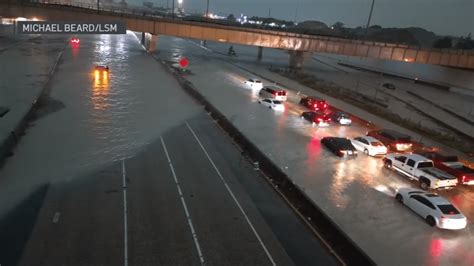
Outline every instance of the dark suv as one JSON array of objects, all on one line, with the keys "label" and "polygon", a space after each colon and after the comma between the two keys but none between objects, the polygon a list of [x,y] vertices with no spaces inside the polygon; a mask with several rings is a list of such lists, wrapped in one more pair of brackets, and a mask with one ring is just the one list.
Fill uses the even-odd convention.
[{"label": "dark suv", "polygon": [[319,111],[323,111],[327,109],[328,107],[328,105],[326,101],[322,99],[312,96],[309,96],[301,98],[300,103],[301,104],[312,110]]},{"label": "dark suv", "polygon": [[411,152],[413,147],[412,141],[410,136],[403,134],[393,130],[375,130],[367,132],[367,136],[371,136],[377,139],[383,143],[387,148],[389,150],[393,152]]}]

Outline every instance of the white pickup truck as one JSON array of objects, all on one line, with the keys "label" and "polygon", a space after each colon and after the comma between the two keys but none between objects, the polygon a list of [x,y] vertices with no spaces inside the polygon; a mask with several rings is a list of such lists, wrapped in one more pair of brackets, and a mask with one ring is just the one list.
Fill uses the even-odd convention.
[{"label": "white pickup truck", "polygon": [[433,161],[417,154],[404,154],[392,153],[385,156],[384,161],[384,166],[389,169],[393,169],[404,175],[405,175],[411,179],[418,180],[420,187],[425,190],[430,188],[435,189],[450,189],[456,186],[458,182],[457,178],[435,167]]}]

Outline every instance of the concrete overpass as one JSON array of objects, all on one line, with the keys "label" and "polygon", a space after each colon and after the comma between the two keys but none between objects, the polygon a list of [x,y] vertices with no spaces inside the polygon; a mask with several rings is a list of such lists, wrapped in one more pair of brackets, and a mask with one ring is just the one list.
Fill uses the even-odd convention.
[{"label": "concrete overpass", "polygon": [[325,53],[399,61],[410,63],[420,63],[470,69],[474,69],[474,52],[463,50],[454,50],[424,49],[405,45],[354,40],[332,37],[309,35],[258,29],[219,25],[207,23],[184,21],[176,19],[161,18],[134,14],[129,10],[108,8],[98,11],[95,6],[75,6],[39,3],[24,3],[20,1],[6,0],[0,0],[0,16],[11,17],[35,17],[45,20],[54,20],[115,21],[119,20],[126,22],[128,30],[143,32],[143,41],[149,49],[154,49],[159,35],[167,35],[185,38],[223,42],[234,44],[251,45],[259,47],[258,55],[261,59],[263,47],[287,50],[290,55],[290,67],[297,68],[301,67],[305,58],[313,53]]}]

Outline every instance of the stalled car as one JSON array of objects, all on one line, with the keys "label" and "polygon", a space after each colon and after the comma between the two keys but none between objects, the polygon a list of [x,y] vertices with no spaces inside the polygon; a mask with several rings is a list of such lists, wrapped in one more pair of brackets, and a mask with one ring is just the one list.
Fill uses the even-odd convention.
[{"label": "stalled car", "polygon": [[325,137],[321,139],[321,143],[325,146],[332,152],[336,155],[343,158],[357,157],[357,152],[354,146],[352,145],[350,140],[346,138],[334,137]]},{"label": "stalled car", "polygon": [[361,151],[365,154],[371,156],[376,156],[385,155],[387,152],[387,148],[381,142],[374,138],[369,136],[361,136],[355,138],[351,140],[351,142],[355,148],[359,151]]},{"label": "stalled car", "polygon": [[380,141],[386,146],[389,151],[396,152],[411,152],[413,144],[410,136],[403,134],[393,130],[375,130],[367,132],[367,136],[371,136]]},{"label": "stalled car", "polygon": [[248,79],[243,82],[247,87],[248,87],[252,89],[261,89],[263,88],[263,84],[261,80],[255,79]]},{"label": "stalled car", "polygon": [[266,86],[262,88],[259,93],[259,96],[263,98],[269,98],[274,99],[280,101],[286,101],[287,99],[287,92],[284,90],[275,86]]},{"label": "stalled car", "polygon": [[277,100],[269,99],[265,99],[261,100],[258,100],[258,103],[263,105],[263,106],[267,107],[276,111],[283,111],[285,110],[285,106],[284,106],[283,102]]},{"label": "stalled car", "polygon": [[325,127],[329,126],[330,122],[331,122],[331,118],[327,115],[321,112],[309,111],[305,112],[303,112],[300,116],[301,119],[304,119],[310,122],[312,126]]},{"label": "stalled car", "polygon": [[311,110],[319,111],[323,111],[327,109],[329,107],[328,106],[327,102],[323,99],[313,96],[308,96],[301,98],[300,103],[300,104],[305,106]]},{"label": "stalled car", "polygon": [[436,226],[441,229],[456,230],[464,229],[467,224],[467,218],[454,206],[446,199],[437,194],[423,191],[419,191],[411,188],[399,188],[395,196],[396,200],[409,208],[424,219],[431,227]]},{"label": "stalled car", "polygon": [[335,111],[337,112],[333,112],[329,115],[333,121],[341,125],[351,125],[352,123],[352,121],[349,115],[341,111]]}]

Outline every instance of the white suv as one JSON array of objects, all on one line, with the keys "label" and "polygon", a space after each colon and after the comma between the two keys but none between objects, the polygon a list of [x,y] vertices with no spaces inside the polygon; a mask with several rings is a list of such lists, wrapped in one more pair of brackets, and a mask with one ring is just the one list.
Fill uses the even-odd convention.
[{"label": "white suv", "polygon": [[273,86],[266,86],[262,88],[259,93],[260,97],[264,98],[268,98],[280,101],[286,101],[287,99],[287,92],[284,90],[280,88]]},{"label": "white suv", "polygon": [[243,82],[243,83],[252,89],[261,89],[263,88],[263,84],[261,80],[255,79],[248,79]]}]

